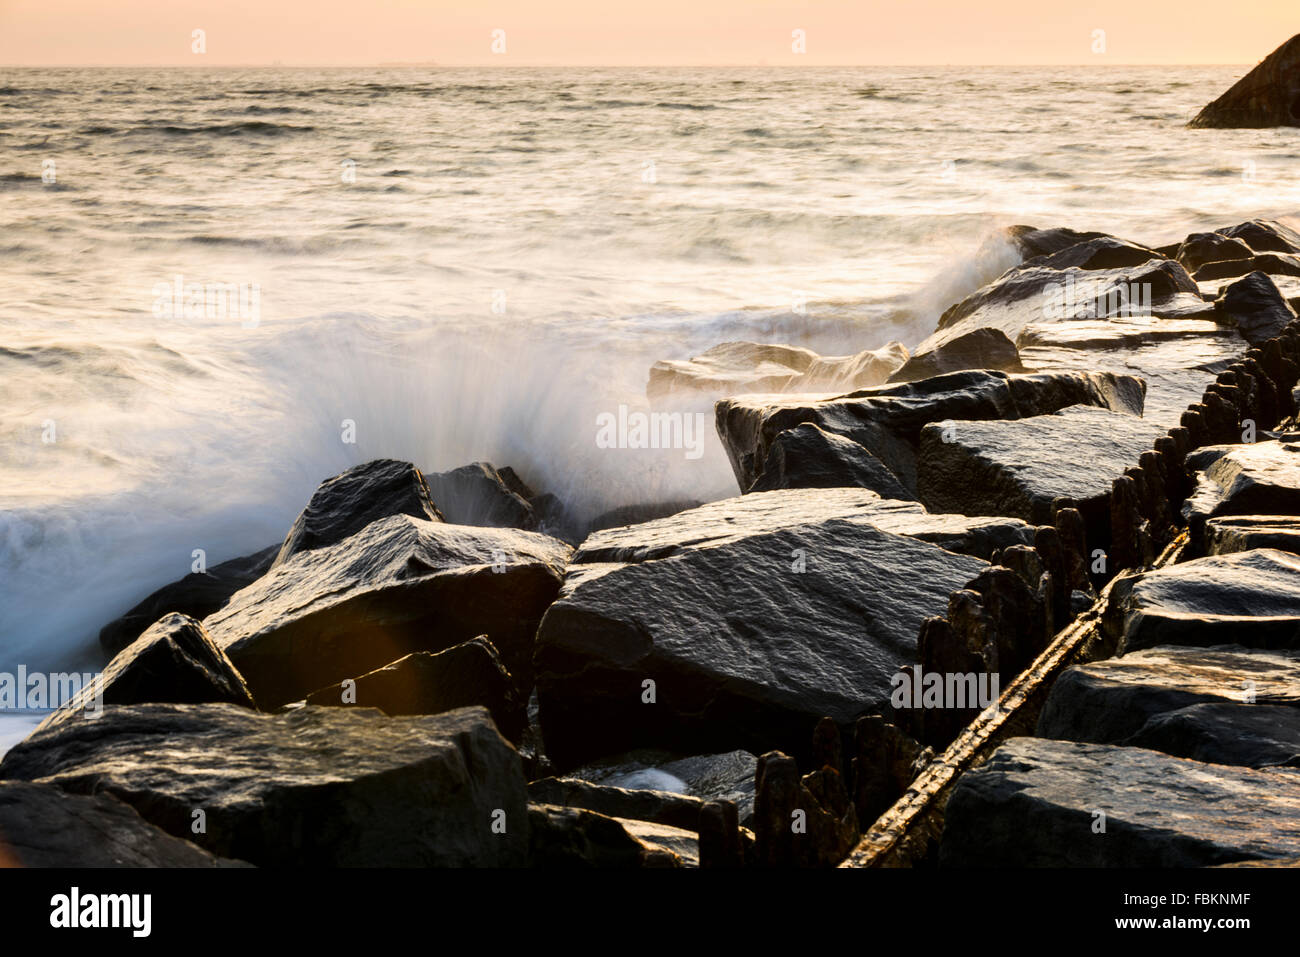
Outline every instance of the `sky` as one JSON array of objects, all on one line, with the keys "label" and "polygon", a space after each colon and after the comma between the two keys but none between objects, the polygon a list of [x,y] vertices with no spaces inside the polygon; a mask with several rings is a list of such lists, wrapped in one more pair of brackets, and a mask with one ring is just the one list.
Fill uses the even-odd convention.
[{"label": "sky", "polygon": [[[0,66],[153,65],[162,66],[439,64],[449,66],[816,65],[1253,64],[1300,30],[1300,0],[1240,0],[1225,10],[1222,0],[1094,0],[1084,3],[1046,3],[1041,0],[545,0],[0,0]],[[196,52],[195,31],[200,29],[203,51]]]}]

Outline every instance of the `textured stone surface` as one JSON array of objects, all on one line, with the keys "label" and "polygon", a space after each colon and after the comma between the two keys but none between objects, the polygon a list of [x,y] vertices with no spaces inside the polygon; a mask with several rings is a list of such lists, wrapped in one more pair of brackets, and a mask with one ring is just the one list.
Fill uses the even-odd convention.
[{"label": "textured stone surface", "polygon": [[812,423],[806,423],[779,433],[772,441],[758,477],[746,492],[760,492],[780,489],[854,487],[870,489],[890,499],[911,500],[915,497],[903,486],[891,471],[864,447],[842,436],[824,431]]},{"label": "textured stone surface", "polygon": [[[524,864],[528,843],[525,786],[519,756],[495,729],[485,709],[469,708],[434,716],[390,718],[374,710],[306,707],[271,717],[229,704],[116,706],[95,721],[69,722],[35,734],[9,752],[0,766],[0,779],[39,780],[79,794],[108,793],[135,807],[143,817],[170,833],[191,838],[213,853],[266,866],[508,866]],[[192,834],[195,809],[205,812],[206,833]],[[493,833],[493,812],[504,811],[507,833]]]},{"label": "textured stone surface", "polygon": [[538,519],[530,502],[519,491],[510,487],[505,478],[490,463],[478,462],[442,473],[430,473],[426,477],[430,493],[446,521],[464,525],[534,530],[538,524]]},{"label": "textured stone surface", "polygon": [[1229,554],[1260,548],[1270,548],[1300,554],[1300,518],[1291,516],[1244,515],[1210,519],[1205,523],[1203,535],[1204,549],[1207,555]]},{"label": "textured stone surface", "polygon": [[890,382],[908,382],[950,372],[972,369],[985,369],[1018,372],[1024,372],[1016,345],[1002,330],[990,328],[978,328],[947,342],[924,355],[908,361],[889,377]]},{"label": "textured stone surface", "polygon": [[84,709],[97,707],[97,697],[103,705],[150,703],[206,703],[227,702],[250,708],[254,707],[254,701],[241,675],[200,623],[185,615],[171,614],[161,619],[112,660],[104,670],[98,685],[85,688],[72,700],[46,718],[38,728],[45,729],[67,720],[85,720]]},{"label": "textured stone surface", "polygon": [[661,824],[693,831],[699,828],[699,817],[705,801],[697,797],[665,791],[646,789],[628,789],[614,786],[594,784],[574,777],[548,777],[528,783],[528,795],[531,803],[586,809],[612,817]]},{"label": "textured stone surface", "polygon": [[219,858],[191,843],[171,835],[142,819],[133,808],[108,794],[82,795],[69,794],[54,786],[30,782],[0,781],[0,867],[47,868],[146,868],[169,867],[196,868],[246,866],[241,862]]},{"label": "textured stone surface", "polygon": [[[1300,853],[1300,771],[1262,770],[1203,764],[1143,749],[1017,737],[1000,747],[985,764],[962,775],[948,801],[940,855],[940,865],[952,867],[1203,867],[1247,859],[1280,859]],[[1098,812],[1105,813],[1105,833],[1094,832]]]},{"label": "textured stone surface", "polygon": [[757,758],[753,753],[740,750],[722,753],[679,757],[666,752],[642,750],[616,756],[575,770],[571,776],[602,785],[627,789],[650,789],[693,796],[703,801],[729,801],[736,805],[739,824],[748,827],[752,822]]},{"label": "textured stone surface", "polygon": [[531,803],[528,809],[530,839],[529,860],[532,867],[548,869],[627,869],[647,867],[694,867],[698,859],[684,860],[677,850],[691,852],[693,835],[677,829],[618,819],[584,809]]},{"label": "textured stone surface", "polygon": [[1262,128],[1284,126],[1300,126],[1300,34],[1284,43],[1216,100],[1206,106],[1189,124],[1192,128]]},{"label": "textured stone surface", "polygon": [[[876,526],[874,513],[883,501],[866,491],[839,489],[759,493],[716,503],[647,525],[594,535],[573,557],[559,599],[549,608],[538,632],[536,663],[542,726],[550,754],[562,766],[636,747],[755,750],[770,742],[804,750],[809,728],[825,714],[847,725],[867,704],[887,697],[890,676],[899,664],[913,660],[921,620],[944,611],[949,595],[985,567],[985,563]],[[643,700],[652,688],[654,704]]]},{"label": "textured stone surface", "polygon": [[1252,444],[1204,447],[1188,458],[1188,468],[1196,472],[1196,487],[1182,507],[1182,514],[1188,525],[1194,544],[1200,544],[1206,519],[1221,516],[1269,515],[1300,515],[1300,443],[1288,441],[1265,441]]},{"label": "textured stone surface", "polygon": [[1297,318],[1296,312],[1282,295],[1275,283],[1265,272],[1253,272],[1228,287],[1221,299],[1215,303],[1222,318],[1238,328],[1246,341],[1253,345],[1259,345],[1278,335]]},{"label": "textured stone surface", "polygon": [[1286,766],[1300,768],[1300,708],[1254,704],[1204,703],[1153,716],[1140,730],[1122,743],[1208,763],[1254,767]]},{"label": "textured stone surface", "polygon": [[226,607],[204,623],[243,675],[262,708],[297,700],[319,689],[381,667],[415,651],[437,651],[484,634],[491,639],[512,675],[526,686],[536,623],[557,592],[569,546],[536,533],[445,524],[398,514],[375,522],[339,543],[300,554],[234,596]]}]

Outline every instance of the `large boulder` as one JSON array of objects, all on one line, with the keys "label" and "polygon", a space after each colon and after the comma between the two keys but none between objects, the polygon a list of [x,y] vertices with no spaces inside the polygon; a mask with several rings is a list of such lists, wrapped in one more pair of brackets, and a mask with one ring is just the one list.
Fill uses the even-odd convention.
[{"label": "large boulder", "polygon": [[928,425],[922,431],[917,466],[917,495],[927,508],[937,512],[1018,517],[1039,526],[1054,524],[1056,500],[1067,497],[1082,514],[1093,542],[1108,529],[1112,481],[1136,463],[1142,453],[1149,450],[1160,429],[1140,417],[1087,406],[1074,406],[1053,414],[1010,421],[977,421]]},{"label": "large boulder", "polygon": [[874,511],[897,505],[860,490],[836,489],[758,493],[716,503],[647,525],[595,534],[573,556],[561,594],[547,612],[538,632],[536,661],[541,723],[550,755],[560,767],[635,747],[760,751],[769,744],[805,751],[810,727],[827,714],[847,727],[863,708],[888,698],[891,676],[898,666],[915,660],[917,632],[924,618],[945,612],[949,595],[987,566],[984,562],[876,526]]},{"label": "large boulder", "polygon": [[1244,241],[1257,253],[1281,253],[1300,254],[1300,232],[1279,221],[1273,220],[1253,220],[1219,230],[1223,235]]},{"label": "large boulder", "polygon": [[1025,372],[1016,346],[1002,330],[991,328],[978,328],[945,343],[936,349],[908,361],[888,378],[891,383],[909,382],[951,372],[972,369],[984,369],[1017,372]]},{"label": "large boulder", "polygon": [[1190,234],[1180,246],[1175,258],[1191,273],[1208,263],[1249,259],[1256,254],[1243,240],[1216,232]]},{"label": "large boulder", "polygon": [[746,492],[774,491],[780,489],[854,487],[870,489],[887,498],[911,501],[914,497],[884,465],[864,447],[843,436],[823,430],[813,423],[805,423],[780,433],[772,440],[758,477]]},{"label": "large boulder", "polygon": [[1206,106],[1188,125],[1193,128],[1261,128],[1285,126],[1300,126],[1300,34],[1283,44],[1216,100]]},{"label": "large boulder", "polygon": [[275,544],[250,555],[226,561],[199,573],[193,572],[151,594],[123,615],[104,626],[99,633],[99,643],[110,657],[119,653],[162,617],[170,613],[178,613],[201,619],[220,610],[234,593],[266,574],[282,546]]},{"label": "large boulder", "polygon": [[281,567],[297,554],[337,544],[376,520],[397,515],[407,515],[438,523],[444,519],[432,501],[422,473],[412,463],[382,459],[358,465],[323,482],[294,522],[271,567],[272,571]]},{"label": "large boulder", "polygon": [[106,793],[87,795],[71,794],[51,785],[20,781],[0,781],[0,867],[85,869],[91,868],[200,868],[246,866],[243,862],[222,859],[145,821],[131,806]]},{"label": "large boulder", "polygon": [[355,706],[379,709],[391,715],[437,714],[463,707],[478,705],[487,707],[501,733],[516,744],[520,743],[526,722],[526,703],[492,643],[483,635],[437,653],[418,652],[351,680],[322,689],[308,696],[305,703],[326,706]]},{"label": "large boulder", "polygon": [[585,809],[532,803],[528,808],[530,837],[529,866],[542,869],[601,869],[672,868],[693,866],[698,860],[684,860],[676,848],[687,849],[693,836],[688,832],[615,818]]},{"label": "large boulder", "polygon": [[1156,715],[1122,743],[1212,764],[1245,766],[1258,768],[1286,766],[1300,768],[1300,708],[1222,703],[1203,703]]},{"label": "large boulder", "polygon": [[538,525],[538,517],[528,498],[521,493],[526,489],[511,472],[510,481],[487,462],[476,462],[444,473],[430,473],[425,476],[432,497],[447,522],[464,525],[535,530]]},{"label": "large boulder", "polygon": [[1259,345],[1278,335],[1297,318],[1296,312],[1284,298],[1271,278],[1263,272],[1253,272],[1228,287],[1216,305],[1223,317],[1236,326],[1250,345]]},{"label": "large boulder", "polygon": [[101,705],[121,705],[157,702],[178,704],[227,702],[249,708],[254,708],[254,701],[242,677],[224,652],[214,641],[200,622],[182,614],[170,614],[161,619],[111,661],[95,684],[84,688],[70,701],[52,713],[38,726],[38,730],[50,728],[62,722],[89,715]]},{"label": "large boulder", "polygon": [[500,736],[484,708],[467,708],[435,716],[388,717],[376,710],[305,707],[272,716],[227,704],[167,705],[112,706],[96,721],[68,722],[34,734],[9,752],[0,764],[1,779],[38,781],[80,794],[110,794],[133,806],[146,819],[174,835],[191,839],[214,854],[279,867],[511,866],[524,864],[529,840],[525,785],[519,754]]},{"label": "large boulder", "polygon": [[556,594],[570,547],[540,534],[510,529],[478,528],[427,521],[403,514],[380,519],[337,544],[300,553],[236,595],[225,608],[205,621],[206,628],[242,673],[260,706],[269,708],[295,700],[331,684],[378,669],[412,652],[439,650],[487,634],[522,689],[528,687],[534,631],[542,614]]},{"label": "large boulder", "polygon": [[808,422],[862,446],[884,465],[909,493],[916,488],[916,451],[924,425],[949,420],[1015,419],[1054,412],[1071,405],[1085,404],[1141,415],[1144,389],[1142,380],[1128,375],[1063,372],[1019,376],[997,371],[971,370],[942,375],[920,381],[873,388],[836,396],[760,396],[725,399],[716,404],[717,427],[741,489],[749,489],[761,475],[772,445],[782,432]]},{"label": "large boulder", "polygon": [[1205,557],[1151,571],[1133,585],[1124,602],[1123,649],[1127,651],[1164,645],[1208,646],[1233,643],[1264,649],[1300,649],[1300,556],[1270,549],[1258,549],[1246,552]]},{"label": "large boulder", "polygon": [[882,383],[908,359],[908,352],[901,343],[892,342],[881,348],[843,357],[826,357],[801,347],[740,341],[720,343],[690,360],[661,360],[651,367],[646,395],[653,400],[676,396],[705,395],[716,398],[734,394],[862,388]]},{"label": "large boulder", "polygon": [[1154,717],[1196,705],[1283,706],[1300,711],[1300,651],[1259,651],[1233,644],[1206,648],[1162,646],[1096,662],[1070,667],[1055,681],[1038,720],[1038,736],[1093,743],[1119,743],[1139,732]]},{"label": "large boulder", "polygon": [[1300,443],[1287,441],[1263,441],[1250,444],[1202,447],[1187,458],[1188,468],[1196,474],[1196,485],[1193,493],[1182,505],[1182,514],[1195,544],[1200,545],[1206,521],[1211,518],[1249,515],[1300,516]]},{"label": "large boulder", "polygon": [[1300,771],[1262,770],[1204,764],[1144,749],[1016,737],[1000,747],[984,764],[960,777],[947,804],[939,864],[949,867],[1202,867],[1249,859],[1282,859],[1300,853]]}]

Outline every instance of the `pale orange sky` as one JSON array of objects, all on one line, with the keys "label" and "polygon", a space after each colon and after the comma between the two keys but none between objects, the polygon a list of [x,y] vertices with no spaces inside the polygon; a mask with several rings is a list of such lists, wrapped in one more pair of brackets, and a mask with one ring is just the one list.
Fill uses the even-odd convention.
[{"label": "pale orange sky", "polygon": [[[282,63],[288,65],[361,65],[395,61],[434,62],[445,65],[641,65],[1038,64],[1251,64],[1300,31],[1300,0],[1241,0],[1226,6],[1219,0],[1090,0],[1086,3],[1055,3],[1039,0],[657,0],[155,0],[0,0],[0,65],[156,65],[209,66]],[[206,31],[206,54],[191,52],[191,34],[196,28]],[[792,53],[792,31],[805,31],[806,54]],[[505,54],[491,51],[493,29],[505,30]],[[1105,30],[1105,53],[1093,52],[1093,30]]]}]

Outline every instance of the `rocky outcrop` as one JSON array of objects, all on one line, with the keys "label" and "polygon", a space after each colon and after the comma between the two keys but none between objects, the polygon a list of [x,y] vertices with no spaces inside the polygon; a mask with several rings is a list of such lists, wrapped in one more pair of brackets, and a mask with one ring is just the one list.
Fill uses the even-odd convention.
[{"label": "rocky outcrop", "polygon": [[123,615],[103,627],[99,634],[99,642],[106,653],[111,656],[119,653],[164,615],[177,612],[200,620],[220,610],[234,593],[247,586],[267,572],[282,546],[277,544],[250,555],[224,562],[200,573],[191,573],[153,593]]},{"label": "rocky outcrop", "polygon": [[502,734],[516,744],[520,743],[526,722],[526,704],[492,643],[483,635],[437,653],[421,652],[408,655],[382,668],[318,691],[308,696],[305,703],[326,706],[354,706],[379,709],[390,715],[436,714],[474,705],[487,707]]},{"label": "rocky outcrop", "polygon": [[922,431],[917,466],[917,496],[931,511],[967,514],[1013,516],[1041,526],[1053,524],[1059,500],[1068,499],[1083,515],[1090,542],[1105,541],[1109,523],[1109,505],[1112,482],[1149,450],[1160,429],[1139,417],[1078,405],[1053,414],[1010,421],[978,421],[928,425]]},{"label": "rocky outcrop", "polygon": [[902,663],[912,661],[921,620],[944,609],[949,593],[969,581],[985,563],[876,526],[877,514],[909,503],[888,503],[866,491],[838,489],[759,493],[719,502],[647,525],[595,534],[572,558],[560,596],[548,610],[538,632],[536,662],[541,721],[549,753],[560,767],[635,747],[760,750],[765,743],[788,744],[789,754],[804,750],[808,726],[828,714],[847,727],[865,706],[888,696],[890,674]]},{"label": "rocky outcrop", "polygon": [[249,708],[254,708],[254,701],[241,675],[200,623],[185,615],[171,613],[160,620],[111,661],[95,685],[82,689],[78,695],[44,720],[37,730],[50,728],[62,722],[85,717],[87,708],[97,709],[99,705],[121,705],[156,702],[182,704],[227,702]]},{"label": "rocky outcrop", "polygon": [[682,395],[705,395],[715,398],[739,394],[862,388],[883,383],[908,359],[908,350],[900,343],[894,341],[879,349],[841,357],[823,357],[810,350],[793,346],[734,341],[720,344],[689,360],[660,360],[650,369],[647,396],[652,400]]},{"label": "rocky outcrop", "polygon": [[572,777],[548,777],[528,783],[528,795],[531,803],[585,809],[612,817],[661,824],[691,831],[698,830],[700,814],[705,802],[697,797],[657,790],[625,788],[595,784]]},{"label": "rocky outcrop", "polygon": [[323,482],[292,526],[271,567],[271,572],[282,566],[297,554],[337,544],[375,521],[389,516],[406,515],[438,523],[443,519],[430,497],[423,475],[410,463],[384,459],[372,461],[352,468]]},{"label": "rocky outcrop", "polygon": [[1208,646],[1235,643],[1254,648],[1275,649],[1300,649],[1300,556],[1270,549],[1258,549],[1245,552],[1201,558],[1146,573],[1132,588],[1124,604],[1123,649],[1128,651],[1164,645]]},{"label": "rocky outcrop", "polygon": [[1180,245],[1175,257],[1189,272],[1194,272],[1202,266],[1208,263],[1249,259],[1255,255],[1254,250],[1242,240],[1216,232],[1190,234]]},{"label": "rocky outcrop", "polygon": [[721,400],[716,407],[717,427],[741,489],[752,488],[778,435],[807,422],[862,446],[884,465],[904,488],[912,492],[916,485],[916,451],[924,425],[947,420],[1014,419],[1050,413],[1078,403],[1141,415],[1143,400],[1143,380],[1131,376],[1072,372],[1020,375],[991,371],[965,371],[939,376],[917,382],[887,386],[831,397],[744,397]]},{"label": "rocky outcrop", "polygon": [[638,822],[623,821],[585,809],[538,804],[529,805],[529,863],[532,867],[554,869],[596,869],[677,868],[692,865],[669,845],[689,845],[695,836],[673,828],[638,827]]},{"label": "rocky outcrop", "polygon": [[425,475],[433,499],[446,521],[462,525],[533,530],[538,527],[538,518],[528,498],[520,493],[526,489],[511,472],[511,481],[517,485],[513,489],[503,476],[488,462],[476,462],[450,471]]},{"label": "rocky outcrop", "polygon": [[1139,731],[1121,743],[1211,764],[1236,765],[1258,768],[1283,766],[1300,768],[1300,708],[1259,705],[1204,703],[1153,716]]},{"label": "rocky outcrop", "polygon": [[1300,126],[1300,34],[1283,44],[1217,99],[1205,107],[1188,125],[1192,128],[1261,128],[1285,126]]},{"label": "rocky outcrop", "polygon": [[801,777],[795,760],[779,751],[760,756],[756,778],[757,794],[755,809],[755,842],[756,862],[759,867],[834,867],[848,855],[857,839],[859,831],[856,810],[836,768],[824,767]]},{"label": "rocky outcrop", "polygon": [[510,529],[477,528],[427,521],[403,514],[380,519],[335,545],[300,553],[233,597],[226,607],[205,621],[206,628],[244,676],[259,705],[268,708],[299,699],[331,684],[364,674],[416,651],[438,651],[486,634],[521,687],[528,688],[534,631],[557,591],[570,547],[540,534]]},{"label": "rocky outcrop", "polygon": [[1272,279],[1265,272],[1252,272],[1243,279],[1229,286],[1220,300],[1216,301],[1216,307],[1227,322],[1235,325],[1250,345],[1259,345],[1278,335],[1297,318],[1296,312],[1282,296]]},{"label": "rocky outcrop", "polygon": [[882,463],[864,447],[835,433],[826,432],[813,423],[805,423],[775,435],[757,478],[745,492],[756,492],[800,488],[858,487],[872,490],[886,498],[908,500],[915,498]]},{"label": "rocky outcrop", "polygon": [[936,349],[908,361],[889,377],[889,383],[908,382],[956,371],[971,369],[997,370],[1016,373],[1025,371],[1015,344],[999,329],[979,328],[945,343]]},{"label": "rocky outcrop", "polygon": [[981,766],[962,775],[948,803],[940,854],[941,865],[952,867],[1202,867],[1249,859],[1280,859],[1300,853],[1300,771],[1260,770],[1204,764],[1138,748],[1019,738],[1004,744]]},{"label": "rocky outcrop", "polygon": [[307,707],[272,716],[227,704],[116,706],[94,721],[67,722],[35,734],[9,752],[0,766],[0,779],[37,781],[80,794],[106,794],[122,799],[159,828],[194,841],[212,853],[265,866],[517,866],[525,863],[529,841],[525,786],[519,756],[495,729],[485,708],[467,708],[436,716],[388,717],[375,710]]},{"label": "rocky outcrop", "polygon": [[1300,554],[1300,518],[1292,516],[1252,516],[1248,515],[1210,519],[1205,522],[1203,533],[1204,550],[1207,555],[1222,555],[1262,548],[1268,548]]},{"label": "rocky outcrop", "polygon": [[45,868],[199,868],[247,866],[242,862],[220,858],[145,821],[133,808],[109,794],[75,795],[46,784],[16,781],[0,781],[0,867]]},{"label": "rocky outcrop", "polygon": [[1195,547],[1201,547],[1205,523],[1209,519],[1224,516],[1265,515],[1300,515],[1300,443],[1285,441],[1262,441],[1252,444],[1203,447],[1188,457],[1187,465],[1196,475],[1196,488],[1181,507]]}]

